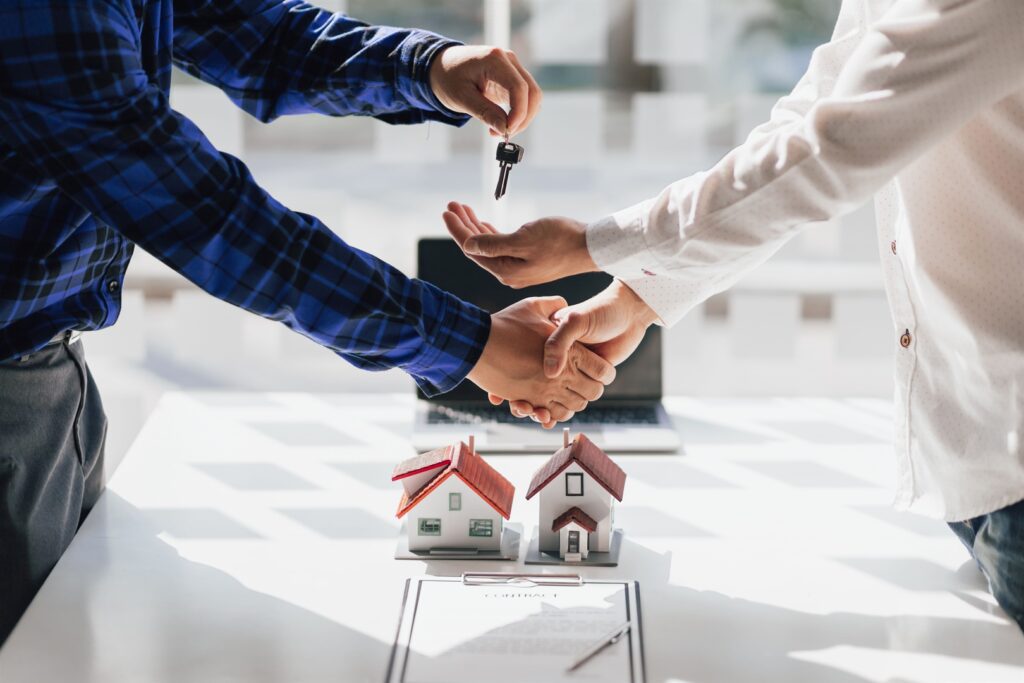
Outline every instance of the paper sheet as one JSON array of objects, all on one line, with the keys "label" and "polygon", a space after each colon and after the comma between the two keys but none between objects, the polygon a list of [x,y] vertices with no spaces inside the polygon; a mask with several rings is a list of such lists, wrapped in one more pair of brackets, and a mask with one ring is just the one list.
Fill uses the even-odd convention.
[{"label": "paper sheet", "polygon": [[634,682],[634,669],[631,637],[639,637],[638,631],[610,646],[575,672],[566,674],[566,668],[600,639],[632,618],[626,583],[588,583],[581,586],[554,587],[466,586],[459,582],[424,580],[409,598],[415,601],[406,660],[401,664],[404,683],[520,683],[524,681],[610,683]]}]

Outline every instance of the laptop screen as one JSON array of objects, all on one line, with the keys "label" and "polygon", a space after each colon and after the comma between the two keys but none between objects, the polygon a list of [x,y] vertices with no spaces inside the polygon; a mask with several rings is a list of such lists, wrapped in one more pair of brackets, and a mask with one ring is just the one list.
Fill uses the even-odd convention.
[{"label": "laptop screen", "polygon": [[[613,279],[605,273],[591,273],[565,278],[556,282],[517,290],[504,286],[491,275],[464,256],[452,239],[430,238],[420,240],[418,246],[418,277],[490,312],[496,312],[524,298],[560,295],[571,304],[579,303],[605,289]],[[603,400],[659,400],[662,395],[661,328],[652,325],[638,348],[631,357],[618,366],[616,380],[606,389]],[[452,391],[433,399],[437,401],[486,401],[486,394],[471,382],[465,381]]]}]

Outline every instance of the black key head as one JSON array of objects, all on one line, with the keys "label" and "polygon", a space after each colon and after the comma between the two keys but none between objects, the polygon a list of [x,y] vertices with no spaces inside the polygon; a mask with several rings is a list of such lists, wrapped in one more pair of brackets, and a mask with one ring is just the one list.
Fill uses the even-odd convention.
[{"label": "black key head", "polygon": [[503,164],[517,164],[523,159],[524,153],[524,148],[517,144],[503,141],[498,144],[496,155],[496,159]]}]

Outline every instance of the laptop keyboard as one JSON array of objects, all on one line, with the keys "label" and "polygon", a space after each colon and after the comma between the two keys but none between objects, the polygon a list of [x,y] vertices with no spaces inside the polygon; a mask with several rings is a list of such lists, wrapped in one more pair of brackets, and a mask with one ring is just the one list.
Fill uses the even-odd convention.
[{"label": "laptop keyboard", "polygon": [[[446,405],[432,404],[428,410],[427,419],[428,424],[442,424],[467,425],[489,423],[511,424],[530,423],[530,418],[518,418],[512,415],[507,406],[476,405],[455,407]],[[604,424],[627,425],[653,425],[658,423],[658,412],[653,404],[643,406],[590,406],[583,413],[578,413],[565,425],[585,425]]]}]

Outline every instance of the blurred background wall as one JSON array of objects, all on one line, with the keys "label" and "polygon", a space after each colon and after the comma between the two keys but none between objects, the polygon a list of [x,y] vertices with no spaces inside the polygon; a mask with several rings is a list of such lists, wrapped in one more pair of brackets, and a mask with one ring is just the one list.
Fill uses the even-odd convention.
[{"label": "blurred background wall", "polygon": [[[483,217],[508,230],[541,215],[562,214],[588,221],[651,196],[667,184],[712,165],[767,117],[773,102],[800,78],[815,46],[829,38],[840,0],[324,0],[319,4],[373,23],[425,27],[470,43],[509,43],[545,89],[544,110],[520,141],[527,149],[525,162],[513,171],[508,198],[496,204],[491,197],[495,178],[494,143],[476,123],[456,130],[440,124],[394,128],[368,118],[291,117],[264,126],[233,107],[219,91],[176,73],[172,106],[193,118],[218,147],[245,160],[260,183],[291,208],[316,215],[347,241],[413,273],[417,238],[445,234],[440,215],[449,199],[471,202]],[[666,335],[666,392],[693,395],[832,395],[889,396],[893,334],[881,286],[872,209],[869,205],[839,222],[809,227],[770,262],[730,292],[713,298]],[[137,251],[126,282],[124,312],[116,328],[87,336],[88,353],[112,419],[111,457],[117,460],[162,392],[174,388],[307,391],[411,391],[411,382],[402,372],[364,373],[288,330],[212,299],[145,253]]]}]

